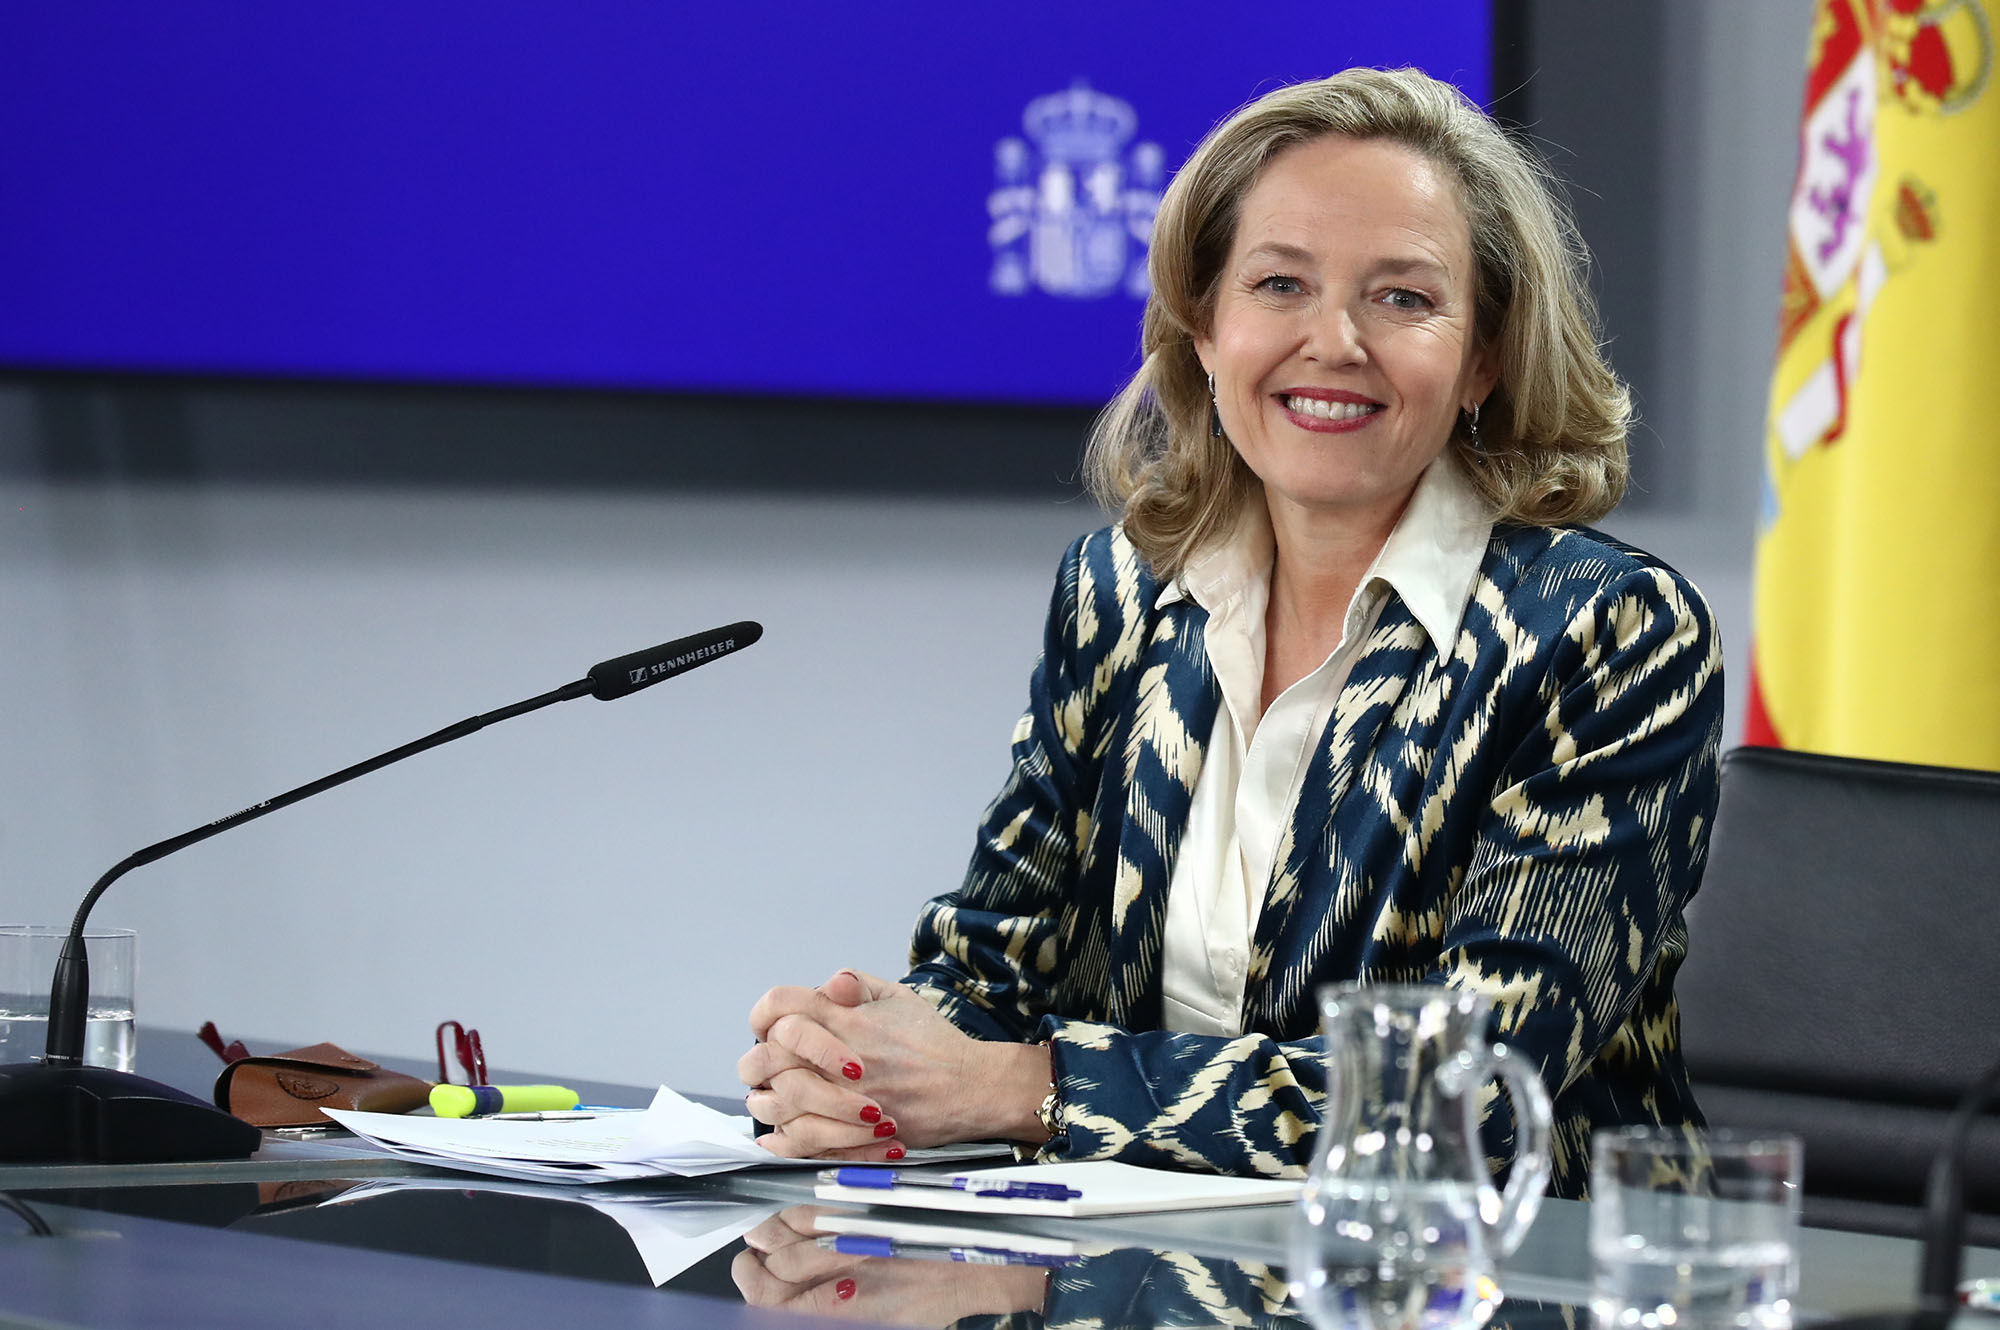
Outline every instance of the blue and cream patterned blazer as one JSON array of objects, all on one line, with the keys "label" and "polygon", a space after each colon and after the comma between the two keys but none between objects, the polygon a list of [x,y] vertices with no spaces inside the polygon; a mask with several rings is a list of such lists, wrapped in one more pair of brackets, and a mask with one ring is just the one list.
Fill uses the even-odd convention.
[{"label": "blue and cream patterned blazer", "polygon": [[[1315,987],[1334,980],[1446,982],[1491,994],[1497,1035],[1540,1067],[1555,1104],[1553,1194],[1585,1196],[1591,1130],[1614,1123],[1700,1123],[1681,1058],[1672,980],[1686,949],[1683,905],[1699,883],[1716,796],[1722,701],[1719,645],[1707,606],[1688,581],[1646,554],[1589,530],[1496,526],[1448,658],[1392,593],[1345,684],[1283,840],[1253,944],[1241,1038],[1162,1031],[1161,951],[1168,885],[1220,696],[1204,650],[1205,611],[1188,600],[1156,609],[1157,581],[1118,527],[1081,537],[1066,554],[1026,712],[1014,731],[1012,776],[987,812],[965,884],[921,911],[908,979],[964,1031],[985,1040],[1051,1040],[1064,1130],[1041,1155],[1298,1177],[1310,1163],[1324,1092]],[[1507,1101],[1487,1091],[1487,1150],[1512,1153]]]}]

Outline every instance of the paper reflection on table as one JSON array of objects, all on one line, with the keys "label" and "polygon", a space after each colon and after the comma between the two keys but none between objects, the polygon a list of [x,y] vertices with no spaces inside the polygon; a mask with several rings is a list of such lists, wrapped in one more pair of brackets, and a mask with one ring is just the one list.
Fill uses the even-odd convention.
[{"label": "paper reflection on table", "polygon": [[738,1238],[778,1209],[776,1204],[751,1203],[699,1194],[642,1195],[525,1183],[496,1185],[482,1180],[474,1190],[463,1180],[444,1178],[396,1178],[355,1185],[320,1203],[320,1209],[393,1205],[427,1193],[458,1194],[489,1208],[500,1198],[520,1198],[555,1205],[584,1207],[610,1218],[629,1239],[653,1286],[662,1285]]}]

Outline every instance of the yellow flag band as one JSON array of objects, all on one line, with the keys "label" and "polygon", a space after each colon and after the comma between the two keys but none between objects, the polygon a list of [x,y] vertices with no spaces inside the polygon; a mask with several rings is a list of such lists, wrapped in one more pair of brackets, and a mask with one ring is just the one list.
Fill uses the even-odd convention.
[{"label": "yellow flag band", "polygon": [[1799,163],[1787,219],[1787,263],[1765,450],[1767,485],[1757,552],[1752,741],[1876,758],[2000,769],[2000,96],[1992,92],[1995,55],[1989,0],[1819,0],[1810,37]]}]

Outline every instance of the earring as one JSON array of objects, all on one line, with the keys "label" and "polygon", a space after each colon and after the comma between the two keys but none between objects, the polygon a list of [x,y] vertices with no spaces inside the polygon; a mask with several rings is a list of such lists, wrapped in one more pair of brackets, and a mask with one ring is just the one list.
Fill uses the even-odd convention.
[{"label": "earring", "polygon": [[1483,444],[1479,428],[1479,420],[1481,408],[1481,403],[1475,403],[1468,414],[1467,432],[1470,446],[1475,449],[1481,448]]},{"label": "earring", "polygon": [[1210,371],[1207,376],[1207,384],[1211,401],[1209,432],[1211,438],[1221,438],[1225,436],[1216,399],[1216,385],[1214,372]]}]

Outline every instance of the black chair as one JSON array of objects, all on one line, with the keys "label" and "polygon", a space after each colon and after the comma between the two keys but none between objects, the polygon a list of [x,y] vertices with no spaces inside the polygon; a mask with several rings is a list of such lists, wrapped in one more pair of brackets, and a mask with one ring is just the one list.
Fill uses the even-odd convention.
[{"label": "black chair", "polygon": [[[2000,773],[1867,761],[1774,749],[1737,748],[1723,758],[1720,805],[1703,884],[1690,908],[1690,953],[1677,981],[1685,1052],[1698,1101],[1712,1127],[1791,1129],[1805,1142],[1806,1223],[1912,1237],[1919,1232],[1924,1182],[1951,1106],[2000,1055]],[[1970,1242],[2000,1246],[2000,1117],[1988,1115],[1975,1127],[1967,1183]]]}]

